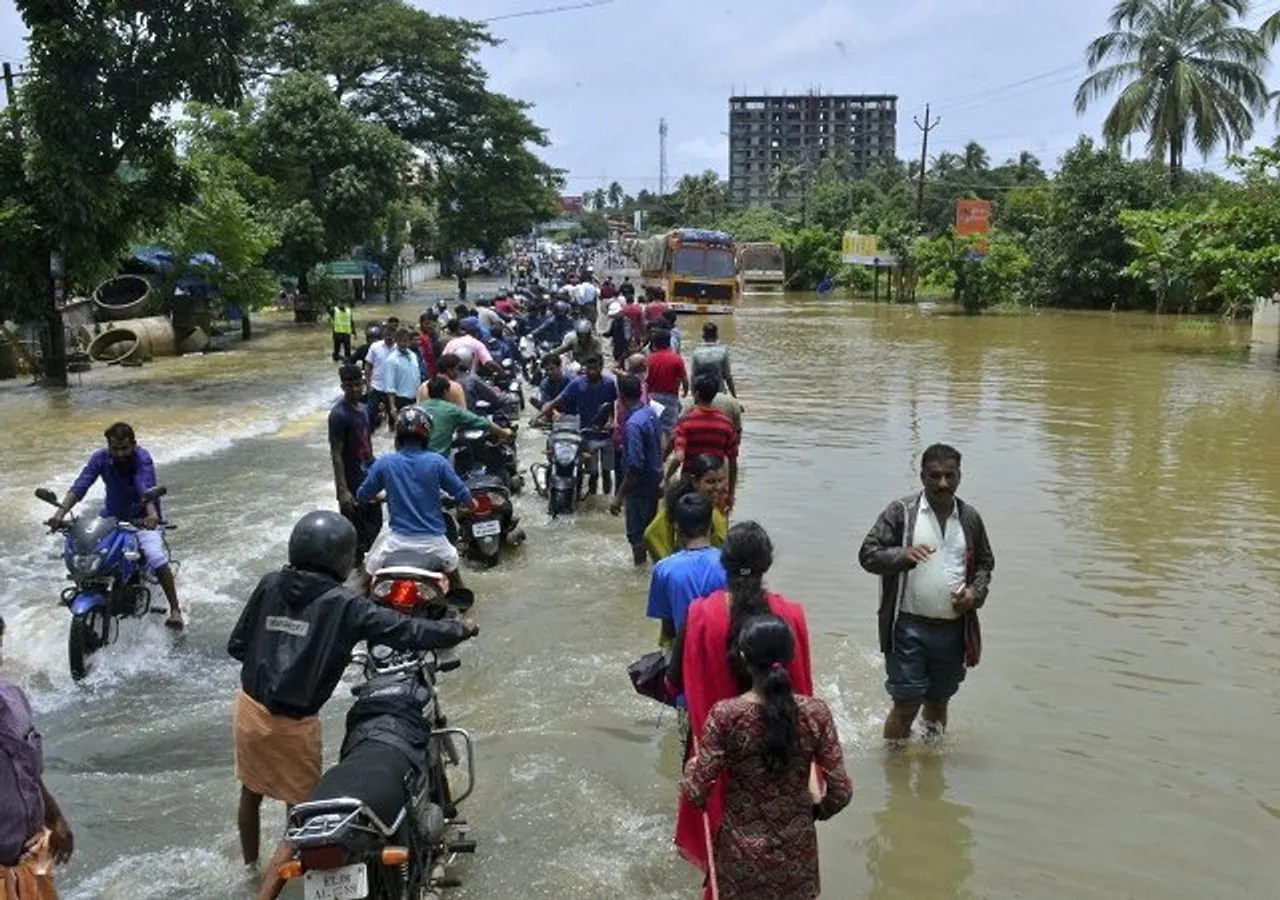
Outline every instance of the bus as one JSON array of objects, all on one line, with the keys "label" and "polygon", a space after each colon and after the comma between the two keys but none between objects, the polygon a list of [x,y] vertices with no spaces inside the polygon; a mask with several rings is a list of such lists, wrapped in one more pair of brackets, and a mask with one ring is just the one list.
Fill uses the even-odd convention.
[{"label": "bus", "polygon": [[786,276],[784,255],[780,246],[771,242],[753,242],[740,245],[738,249],[738,265],[741,294],[769,294],[782,293],[785,288]]},{"label": "bus", "polygon": [[670,308],[678,312],[705,314],[731,314],[740,294],[735,244],[732,237],[724,232],[699,229],[679,229],[649,239],[641,245],[641,273],[643,287],[663,288]]}]

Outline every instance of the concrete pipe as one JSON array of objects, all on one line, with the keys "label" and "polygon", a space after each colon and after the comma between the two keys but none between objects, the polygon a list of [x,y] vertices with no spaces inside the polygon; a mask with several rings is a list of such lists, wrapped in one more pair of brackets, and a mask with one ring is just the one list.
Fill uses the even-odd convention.
[{"label": "concrete pipe", "polygon": [[104,281],[95,291],[93,297],[97,318],[102,321],[118,322],[130,319],[144,312],[152,290],[150,282],[146,278],[136,275],[122,275]]},{"label": "concrete pipe", "polygon": [[97,361],[110,363],[133,364],[144,362],[156,357],[174,356],[177,352],[176,340],[171,322],[164,316],[116,322],[96,337],[90,345],[88,352],[91,358]]},{"label": "concrete pipe", "polygon": [[201,353],[208,350],[211,342],[210,336],[201,328],[196,328],[178,343],[178,349],[181,354],[188,354]]}]

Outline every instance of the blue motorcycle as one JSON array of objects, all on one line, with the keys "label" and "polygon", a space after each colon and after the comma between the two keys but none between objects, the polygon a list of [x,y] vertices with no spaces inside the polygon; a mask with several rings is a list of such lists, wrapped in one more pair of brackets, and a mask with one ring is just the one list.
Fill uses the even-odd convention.
[{"label": "blue motorcycle", "polygon": [[[68,638],[68,658],[72,679],[79,681],[87,675],[91,655],[118,640],[120,618],[143,618],[151,611],[151,593],[137,535],[141,526],[109,517],[89,516],[70,517],[54,529],[64,534],[63,558],[74,585],[62,591],[61,602],[72,614]],[[57,507],[60,501],[51,490],[42,488],[35,491],[37,498]],[[159,500],[168,492],[158,485],[143,495],[143,502]],[[176,527],[162,522],[161,530]]]}]

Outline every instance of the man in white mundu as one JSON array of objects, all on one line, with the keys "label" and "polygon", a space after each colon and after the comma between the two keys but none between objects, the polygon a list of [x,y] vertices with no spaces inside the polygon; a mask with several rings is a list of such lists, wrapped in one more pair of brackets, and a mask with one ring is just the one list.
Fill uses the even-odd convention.
[{"label": "man in white mundu", "polygon": [[959,451],[944,444],[934,444],[923,453],[921,464],[922,491],[890,504],[880,516],[860,547],[859,560],[864,569],[881,577],[880,645],[886,661],[886,688],[894,704],[884,726],[884,737],[894,742],[909,739],[912,725],[922,709],[926,737],[940,735],[947,725],[948,704],[965,678],[966,668],[977,665],[980,649],[976,612],[986,600],[995,559],[978,511],[955,496],[961,479]]}]

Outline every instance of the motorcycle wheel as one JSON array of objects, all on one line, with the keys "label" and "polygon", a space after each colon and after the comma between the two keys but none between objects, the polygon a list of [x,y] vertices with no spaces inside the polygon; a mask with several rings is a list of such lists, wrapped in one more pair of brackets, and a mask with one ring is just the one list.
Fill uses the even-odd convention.
[{"label": "motorcycle wheel", "polygon": [[557,491],[553,490],[550,494],[549,509],[550,515],[554,518],[563,514],[569,514],[573,512],[573,497],[571,493],[567,491]]},{"label": "motorcycle wheel", "polygon": [[90,613],[72,617],[68,637],[68,656],[70,673],[74,681],[81,681],[88,674],[89,658],[100,646],[100,639],[96,631],[94,619],[101,614]]}]

